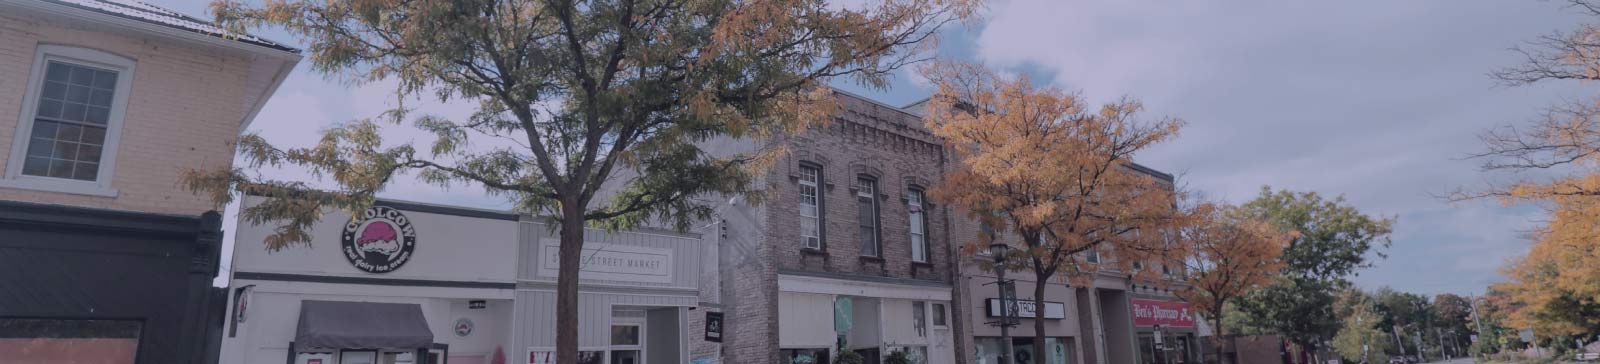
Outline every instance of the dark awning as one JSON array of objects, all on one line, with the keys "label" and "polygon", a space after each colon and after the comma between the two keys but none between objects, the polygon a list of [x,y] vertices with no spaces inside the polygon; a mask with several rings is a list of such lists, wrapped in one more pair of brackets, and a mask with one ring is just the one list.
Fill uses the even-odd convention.
[{"label": "dark awning", "polygon": [[328,349],[351,348],[376,349],[413,349],[430,347],[433,342],[433,335],[424,317],[420,306],[415,304],[302,300],[302,304],[294,346],[301,349]]}]

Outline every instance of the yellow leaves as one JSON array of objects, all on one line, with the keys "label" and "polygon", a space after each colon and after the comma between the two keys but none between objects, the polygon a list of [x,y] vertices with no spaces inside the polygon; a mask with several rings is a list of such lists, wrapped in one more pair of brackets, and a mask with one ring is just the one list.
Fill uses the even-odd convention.
[{"label": "yellow leaves", "polygon": [[1132,157],[1137,152],[1174,135],[1181,122],[1169,118],[1147,123],[1134,118],[1142,106],[1129,100],[1101,107],[1098,113],[1089,113],[1080,97],[1056,88],[1035,86],[1026,76],[1008,77],[974,64],[941,61],[921,69],[939,87],[926,108],[925,122],[928,128],[952,147],[959,167],[932,190],[934,198],[965,207],[981,218],[992,219],[991,226],[1008,226],[1023,236],[1042,236],[1040,243],[1024,251],[1026,255],[1058,265],[1045,269],[1070,277],[1092,267],[1079,266],[1070,255],[1100,247],[1105,255],[1118,257],[1101,264],[1116,264],[1129,273],[1134,262],[1166,261],[1164,243],[1153,233],[1141,237],[1137,230],[1157,231],[1170,220],[1174,194],[1169,184],[1132,167]]}]

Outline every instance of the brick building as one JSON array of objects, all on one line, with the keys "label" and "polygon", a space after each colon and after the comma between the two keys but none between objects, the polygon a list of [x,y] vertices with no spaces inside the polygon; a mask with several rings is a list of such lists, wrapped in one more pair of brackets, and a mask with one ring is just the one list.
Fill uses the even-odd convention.
[{"label": "brick building", "polygon": [[[839,92],[840,113],[825,127],[777,140],[791,152],[756,183],[770,190],[769,200],[759,206],[731,205],[720,210],[725,236],[720,244],[722,305],[728,320],[722,360],[729,363],[804,363],[827,363],[842,350],[854,351],[874,363],[897,350],[930,363],[955,363],[955,321],[950,311],[953,252],[948,227],[950,208],[929,202],[925,189],[940,179],[947,162],[944,149],[915,114],[851,94]],[[750,141],[724,141],[711,144],[710,151],[745,152],[762,146]]]},{"label": "brick building", "polygon": [[0,276],[6,277],[0,292],[0,362],[191,363],[213,362],[223,303],[221,291],[212,288],[221,246],[220,216],[210,201],[182,189],[180,179],[186,170],[227,168],[233,159],[233,143],[301,57],[295,49],[248,35],[231,33],[204,21],[137,1],[107,0],[0,1]]}]

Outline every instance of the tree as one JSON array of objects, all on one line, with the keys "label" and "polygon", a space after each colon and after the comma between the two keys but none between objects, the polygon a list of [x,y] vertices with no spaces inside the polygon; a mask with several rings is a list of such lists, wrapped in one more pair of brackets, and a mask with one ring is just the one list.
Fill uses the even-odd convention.
[{"label": "tree", "polygon": [[1263,187],[1260,196],[1240,206],[1246,215],[1267,221],[1282,231],[1298,231],[1280,257],[1285,265],[1283,278],[1264,289],[1239,299],[1240,309],[1250,317],[1249,324],[1282,334],[1296,344],[1309,349],[1315,348],[1322,339],[1332,337],[1340,325],[1332,311],[1334,292],[1350,285],[1346,280],[1356,269],[1369,266],[1368,254],[1384,257],[1380,249],[1388,247],[1394,219],[1368,216],[1345,202],[1342,196],[1328,200],[1313,192],[1274,191],[1269,187]]},{"label": "tree", "polygon": [[[859,9],[840,9],[820,0],[628,0],[564,1],[475,0],[394,2],[357,0],[269,1],[258,7],[222,0],[212,4],[218,21],[234,28],[268,25],[281,27],[307,42],[314,70],[355,83],[394,79],[396,100],[425,97],[478,107],[469,119],[453,120],[434,115],[419,115],[401,105],[380,116],[336,125],[312,148],[278,149],[254,134],[241,137],[240,147],[246,167],[299,166],[334,185],[318,191],[305,181],[276,180],[252,170],[193,171],[186,186],[225,204],[236,190],[268,197],[268,202],[243,209],[239,216],[252,224],[279,222],[283,227],[265,243],[270,251],[310,241],[304,230],[327,208],[364,210],[394,178],[413,174],[429,184],[477,186],[507,199],[518,211],[553,218],[560,236],[556,337],[559,363],[575,363],[577,356],[578,266],[586,225],[620,229],[656,220],[682,229],[713,211],[696,196],[733,194],[758,202],[761,194],[746,187],[754,175],[783,149],[778,146],[748,155],[714,157],[697,144],[718,137],[761,139],[804,130],[828,119],[834,110],[826,84],[840,78],[882,88],[893,71],[920,59],[940,25],[973,14],[975,0],[884,0]],[[409,121],[435,138],[423,147],[383,141],[380,129]]]},{"label": "tree", "polygon": [[1465,349],[1470,343],[1467,333],[1473,331],[1472,306],[1467,298],[1452,293],[1443,293],[1436,296],[1433,301],[1434,322],[1436,327],[1446,335],[1443,339],[1448,343],[1450,349],[1455,351],[1459,355],[1465,353]]},{"label": "tree", "polygon": [[1420,353],[1421,348],[1418,348],[1412,339],[1416,334],[1426,332],[1428,319],[1431,315],[1426,297],[1416,294],[1398,291],[1385,287],[1377,290],[1374,295],[1376,309],[1381,318],[1380,327],[1390,331],[1400,337],[1399,349],[1403,352],[1415,354]]},{"label": "tree", "polygon": [[1355,289],[1349,289],[1346,294],[1340,297],[1338,305],[1340,306],[1342,325],[1332,343],[1333,348],[1346,360],[1355,360],[1370,363],[1387,363],[1386,349],[1391,342],[1388,336],[1379,326],[1380,317],[1375,313],[1375,308],[1370,297]]},{"label": "tree", "polygon": [[1189,289],[1180,291],[1179,296],[1192,304],[1194,309],[1212,324],[1219,347],[1225,334],[1223,318],[1225,306],[1231,301],[1270,283],[1282,270],[1284,265],[1280,258],[1284,247],[1294,233],[1281,231],[1262,221],[1251,219],[1233,207],[1224,205],[1200,204],[1188,211],[1190,220],[1174,228],[1174,236],[1189,253],[1188,259],[1181,259],[1186,267]]},{"label": "tree", "polygon": [[[1134,273],[1133,264],[1159,255],[1167,247],[1155,233],[1141,235],[1138,230],[1158,232],[1173,214],[1174,193],[1168,184],[1133,169],[1132,156],[1175,135],[1183,123],[1171,118],[1145,122],[1134,118],[1143,107],[1136,101],[1125,100],[1104,106],[1092,113],[1079,97],[1054,88],[1034,86],[1026,76],[1006,77],[977,65],[947,62],[928,66],[923,72],[939,86],[927,108],[926,122],[929,129],[953,148],[958,164],[931,193],[935,198],[966,208],[977,220],[999,232],[1009,228],[1025,243],[1009,261],[1032,270],[1035,280],[1034,302],[1043,308],[1045,286],[1055,278],[1083,279],[1090,268],[1078,262],[1077,254],[1097,249],[1105,255],[1116,254],[1120,259],[1101,261]],[[1044,353],[1044,310],[1036,310],[1034,352]],[[977,243],[968,243],[965,252],[978,250]],[[978,237],[977,242],[987,243],[988,237]],[[1002,266],[993,269],[1012,269],[1018,266]]]},{"label": "tree", "polygon": [[[1600,302],[1600,284],[1593,278],[1600,270],[1600,242],[1592,238],[1595,227],[1600,227],[1600,98],[1585,96],[1579,100],[1554,103],[1527,126],[1505,126],[1487,131],[1481,137],[1487,149],[1472,156],[1483,159],[1482,170],[1518,173],[1532,172],[1536,176],[1475,191],[1460,191],[1450,196],[1454,201],[1491,197],[1507,205],[1527,204],[1543,208],[1548,224],[1534,230],[1528,255],[1508,265],[1504,270],[1510,282],[1502,287],[1519,308],[1509,313],[1507,324],[1536,328],[1536,332],[1556,334],[1600,334],[1590,303]],[[1524,57],[1521,63],[1498,70],[1490,75],[1503,84],[1513,86],[1600,80],[1600,24],[1590,23],[1573,30],[1551,33],[1513,49]],[[1566,0],[1568,7],[1591,16],[1600,17],[1600,0]]]}]

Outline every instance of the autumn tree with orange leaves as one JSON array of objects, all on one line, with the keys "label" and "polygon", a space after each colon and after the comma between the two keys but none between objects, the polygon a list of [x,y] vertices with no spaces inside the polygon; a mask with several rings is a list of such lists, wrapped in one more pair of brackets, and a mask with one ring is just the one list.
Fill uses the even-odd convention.
[{"label": "autumn tree with orange leaves", "polygon": [[[681,229],[712,214],[710,204],[697,197],[732,194],[759,201],[760,194],[747,186],[782,149],[737,156],[711,155],[699,144],[718,137],[761,139],[803,131],[829,119],[835,109],[828,84],[847,81],[882,88],[894,71],[925,58],[941,25],[971,16],[981,4],[979,0],[879,0],[837,7],[824,0],[469,0],[437,1],[352,0],[272,0],[251,5],[232,0],[219,0],[212,5],[218,21],[232,28],[276,26],[305,41],[314,71],[355,84],[394,80],[393,98],[403,101],[425,98],[476,108],[469,118],[425,115],[400,105],[378,116],[335,124],[314,147],[279,149],[255,134],[241,137],[242,169],[191,172],[186,187],[226,204],[239,191],[268,197],[265,203],[241,208],[241,219],[254,224],[275,223],[281,228],[265,242],[269,251],[310,242],[306,229],[333,207],[359,216],[396,177],[415,176],[428,185],[476,187],[503,198],[520,213],[553,218],[560,238],[555,332],[558,363],[576,364],[578,352],[578,273],[586,226],[622,229],[657,220]],[[418,145],[383,139],[380,130],[407,123],[434,137]],[[280,166],[301,167],[324,181],[281,180],[260,169]]]},{"label": "autumn tree with orange leaves", "polygon": [[1171,228],[1171,239],[1187,253],[1187,258],[1182,260],[1187,272],[1188,289],[1179,291],[1178,295],[1191,304],[1211,325],[1215,333],[1214,338],[1220,342],[1225,334],[1222,318],[1227,304],[1232,300],[1270,283],[1286,266],[1280,258],[1285,247],[1294,236],[1294,232],[1285,232],[1264,221],[1257,220],[1229,205],[1202,203],[1185,210],[1185,221]]},{"label": "autumn tree with orange leaves", "polygon": [[[1535,176],[1475,191],[1464,191],[1451,196],[1455,201],[1490,197],[1508,205],[1531,205],[1544,209],[1546,225],[1534,229],[1529,253],[1502,269],[1510,281],[1497,286],[1517,308],[1507,319],[1514,327],[1533,327],[1541,337],[1600,334],[1600,278],[1600,240],[1593,238],[1600,227],[1600,98],[1590,97],[1554,103],[1530,123],[1493,129],[1480,136],[1487,148],[1478,155],[1485,171],[1533,172]],[[1600,81],[1600,24],[1588,23],[1576,29],[1543,36],[1513,49],[1523,56],[1523,62],[1492,72],[1491,76],[1507,86]],[[1564,0],[1569,9],[1600,19],[1600,0]]]},{"label": "autumn tree with orange leaves", "polygon": [[[981,223],[997,231],[1009,229],[1022,239],[1024,246],[1013,248],[1012,265],[996,269],[1031,270],[1035,278],[1034,302],[1041,308],[1046,285],[1058,277],[1086,283],[1088,274],[1102,268],[1135,273],[1134,264],[1164,257],[1166,245],[1158,232],[1173,218],[1175,194],[1170,181],[1154,177],[1132,162],[1133,155],[1174,137],[1184,123],[1167,117],[1147,122],[1136,118],[1143,107],[1138,101],[1124,100],[1094,108],[1077,95],[1054,88],[1034,86],[1027,76],[1009,77],[975,64],[941,62],[924,68],[924,74],[939,87],[927,106],[926,123],[934,134],[946,140],[959,163],[932,192],[933,197],[965,209]],[[1044,353],[1044,310],[1036,310],[1034,352]],[[963,251],[974,252],[989,242],[987,237],[976,237],[964,244]],[[1093,250],[1102,255],[1101,264],[1087,264],[1079,255]]]}]

